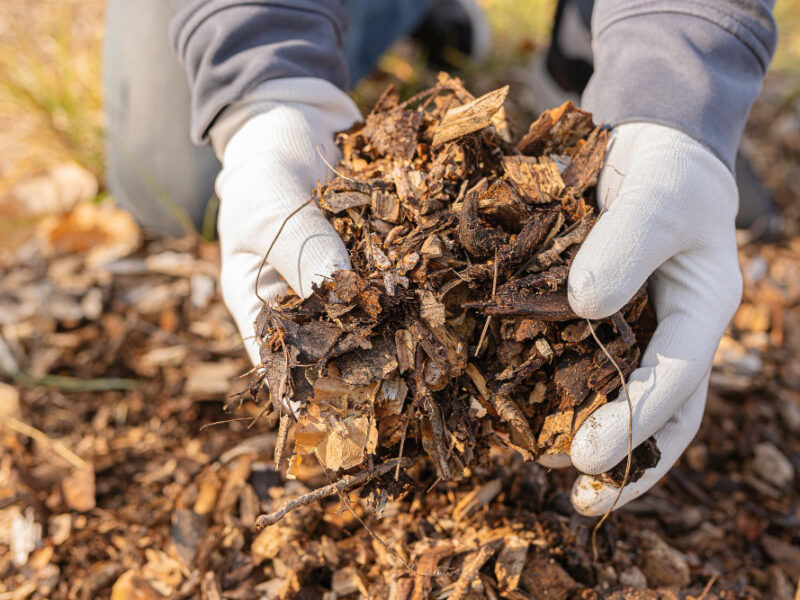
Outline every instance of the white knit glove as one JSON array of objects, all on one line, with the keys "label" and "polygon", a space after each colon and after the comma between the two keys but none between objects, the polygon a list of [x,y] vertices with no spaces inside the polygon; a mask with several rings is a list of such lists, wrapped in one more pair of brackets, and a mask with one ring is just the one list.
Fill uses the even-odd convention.
[{"label": "white knit glove", "polygon": [[[617,507],[643,494],[669,470],[698,431],[703,415],[712,360],[724,330],[740,302],[742,285],[738,264],[734,221],[738,205],[738,194],[733,175],[711,151],[682,132],[669,127],[643,122],[620,125],[611,134],[610,148],[598,184],[599,203],[604,211],[574,260],[568,280],[569,302],[578,315],[592,319],[607,317],[620,309],[649,278],[649,294],[659,322],[638,369],[627,380],[633,406],[633,447],[654,435],[661,452],[661,461],[636,482],[625,487]],[[571,461],[581,472],[592,474],[603,473],[627,457],[629,410],[623,394],[595,412],[577,432],[570,448]],[[572,503],[577,511],[588,516],[606,513],[617,494],[617,488],[599,484],[589,476],[579,476],[572,489]]]},{"label": "white knit glove", "polygon": [[[262,305],[255,292],[257,272],[265,254],[287,216],[309,199],[318,181],[325,181],[332,175],[320,157],[321,152],[332,165],[338,161],[338,151],[333,142],[333,133],[347,128],[362,117],[352,100],[329,82],[313,78],[288,78],[265,82],[242,101],[229,107],[210,131],[212,142],[224,166],[215,184],[221,202],[218,225],[221,250],[221,285],[224,300],[236,322],[253,364],[261,362],[254,338],[254,321]],[[308,205],[289,220],[271,251],[258,283],[258,294],[268,302],[285,293],[288,286],[304,298],[312,292],[312,285],[338,269],[350,267],[348,254],[337,233],[315,205]]]}]

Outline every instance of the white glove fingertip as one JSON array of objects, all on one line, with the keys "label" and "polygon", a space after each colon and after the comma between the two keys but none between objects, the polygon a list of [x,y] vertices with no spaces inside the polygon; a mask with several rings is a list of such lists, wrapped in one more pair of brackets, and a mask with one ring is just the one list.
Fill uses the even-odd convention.
[{"label": "white glove fingertip", "polygon": [[569,467],[572,463],[569,454],[565,453],[558,453],[556,454],[544,454],[537,459],[537,462],[542,466],[549,469],[559,469]]},{"label": "white glove fingertip", "polygon": [[[599,319],[607,317],[621,308],[630,298],[621,286],[600,282],[596,275],[597,269],[594,264],[595,259],[579,260],[582,252],[579,252],[570,271],[568,279],[568,298],[570,305],[578,316],[590,319]],[[592,256],[590,252],[585,252],[586,257]]]},{"label": "white glove fingertip", "polygon": [[[699,429],[705,406],[706,391],[708,379],[706,378],[691,397],[655,435],[656,444],[661,452],[661,458],[655,467],[647,470],[641,478],[625,487],[614,508],[616,509],[641,496],[660,480],[672,467],[690,443]],[[590,475],[580,475],[574,483],[571,494],[571,501],[576,511],[587,516],[600,516],[606,513],[613,504],[618,494],[618,488],[602,482]]]},{"label": "white glove fingertip", "polygon": [[[603,425],[603,412],[599,415],[595,412],[583,424],[574,435],[570,450],[571,463],[580,471],[587,474],[601,474],[618,463],[617,455],[623,450],[626,444],[625,439],[615,427],[613,432]],[[597,410],[603,410],[607,405]],[[616,415],[613,420],[617,422]]]},{"label": "white glove fingertip", "polygon": [[223,255],[223,262],[220,277],[220,283],[224,302],[232,315],[239,331],[251,362],[255,365],[261,362],[259,346],[255,337],[254,322],[263,304],[258,295],[268,303],[285,294],[289,286],[274,269],[267,265],[262,270],[257,296],[254,283],[261,261],[255,254],[238,253],[227,257]]},{"label": "white glove fingertip", "polygon": [[319,284],[338,270],[351,268],[348,252],[336,231],[318,210],[314,208],[317,214],[312,217],[310,227],[303,227],[303,231],[295,233],[295,239],[302,241],[297,249],[295,263],[291,255],[270,257],[270,263],[287,278],[293,288],[301,297],[308,297],[312,293],[314,284]]}]

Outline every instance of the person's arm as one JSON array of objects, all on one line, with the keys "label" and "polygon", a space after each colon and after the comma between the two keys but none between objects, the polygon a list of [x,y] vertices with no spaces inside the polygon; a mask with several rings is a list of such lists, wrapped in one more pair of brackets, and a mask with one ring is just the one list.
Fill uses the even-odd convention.
[{"label": "person's arm", "polygon": [[[659,323],[640,364],[627,380],[633,406],[633,446],[654,435],[662,454],[659,464],[624,490],[616,508],[645,492],[668,471],[700,428],[715,349],[740,300],[741,286],[734,222],[739,200],[732,172],[735,154],[748,113],[757,95],[776,44],[776,29],[768,0],[601,0],[596,4],[592,27],[595,72],[583,96],[584,107],[594,112],[595,120],[614,126],[598,187],[598,202],[604,211],[573,262],[568,282],[570,302],[577,314],[594,319],[614,314],[646,281]],[[622,395],[595,412],[577,432],[570,450],[572,462],[583,472],[593,474],[608,470],[627,456],[629,406]],[[572,489],[573,506],[584,514],[601,515],[614,504],[617,489],[580,476]]]},{"label": "person's arm", "polygon": [[639,121],[661,124],[680,130],[708,147],[732,170],[735,155],[748,113],[759,92],[777,41],[777,29],[772,13],[775,0],[597,0],[592,17],[594,73],[582,97],[583,108],[593,112],[595,120],[612,126]]},{"label": "person's arm", "polygon": [[176,0],[176,8],[170,27],[170,36],[178,56],[186,70],[191,90],[192,104],[192,139],[197,143],[208,143],[210,129],[227,106],[248,97],[263,82],[285,78],[313,78],[325,80],[342,90],[348,86],[347,66],[342,51],[343,38],[347,25],[346,15],[339,0]]},{"label": "person's arm", "polygon": [[[188,74],[192,101],[191,136],[196,143],[211,142],[224,167],[217,179],[217,192],[221,200],[218,226],[222,260],[221,287],[226,304],[235,319],[253,364],[261,362],[253,325],[263,300],[269,302],[286,292],[288,284],[297,293],[307,297],[313,285],[339,268],[349,268],[349,256],[339,236],[315,205],[308,205],[285,221],[308,200],[317,183],[331,177],[320,155],[336,164],[338,151],[333,142],[333,134],[361,118],[358,108],[342,90],[347,84],[347,68],[341,49],[347,19],[338,0],[273,0],[267,1],[179,0],[171,26],[172,42]],[[281,231],[257,282],[257,277],[264,255],[280,229]]]}]

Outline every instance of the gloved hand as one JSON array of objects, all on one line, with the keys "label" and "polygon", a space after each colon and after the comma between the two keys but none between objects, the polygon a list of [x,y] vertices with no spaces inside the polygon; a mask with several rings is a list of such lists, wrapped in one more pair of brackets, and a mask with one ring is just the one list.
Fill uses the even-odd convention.
[{"label": "gloved hand", "polygon": [[[220,116],[210,132],[211,141],[224,166],[215,184],[221,204],[218,223],[221,251],[221,285],[224,301],[234,317],[252,362],[260,363],[259,351],[254,339],[254,322],[262,303],[256,295],[256,277],[264,256],[287,216],[309,199],[318,181],[326,181],[332,174],[321,158],[320,153],[332,164],[338,163],[338,151],[333,142],[333,133],[348,127],[361,118],[360,112],[348,96],[327,81],[313,78],[287,78],[265,82],[242,101],[231,106]],[[350,267],[348,252],[336,232],[317,207],[312,204],[304,208],[287,222],[271,251],[258,283],[258,294],[267,302],[285,293],[288,286],[304,298],[312,292],[312,285],[338,269]]]},{"label": "gloved hand", "polygon": [[[679,130],[659,125],[641,122],[621,125],[611,133],[610,147],[598,184],[599,205],[604,211],[573,262],[568,281],[569,302],[578,315],[592,319],[607,317],[620,309],[646,281],[659,324],[639,366],[627,380],[633,408],[633,448],[654,434],[661,453],[661,461],[636,482],[625,487],[617,507],[643,494],[669,470],[698,431],[704,410],[711,366],[718,343],[741,298],[742,283],[738,263],[734,222],[739,199],[733,175],[711,151]],[[618,398],[597,410],[576,433],[570,449],[571,462],[583,473],[596,474],[609,469],[627,457],[629,411],[622,389]],[[571,498],[576,511],[586,515],[603,515],[612,504],[619,490],[581,475],[573,486]]]}]

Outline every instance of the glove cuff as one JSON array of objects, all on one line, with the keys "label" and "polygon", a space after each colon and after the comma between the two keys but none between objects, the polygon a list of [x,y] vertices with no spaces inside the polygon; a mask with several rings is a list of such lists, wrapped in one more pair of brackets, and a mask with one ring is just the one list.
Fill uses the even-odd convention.
[{"label": "glove cuff", "polygon": [[346,128],[361,119],[360,111],[348,95],[329,82],[323,79],[306,77],[269,80],[259,85],[242,99],[229,105],[219,116],[210,130],[209,135],[213,147],[219,159],[225,164],[226,151],[231,140],[256,116],[270,111],[279,106],[290,106],[309,120],[313,120],[322,141],[327,141],[332,133]]}]

